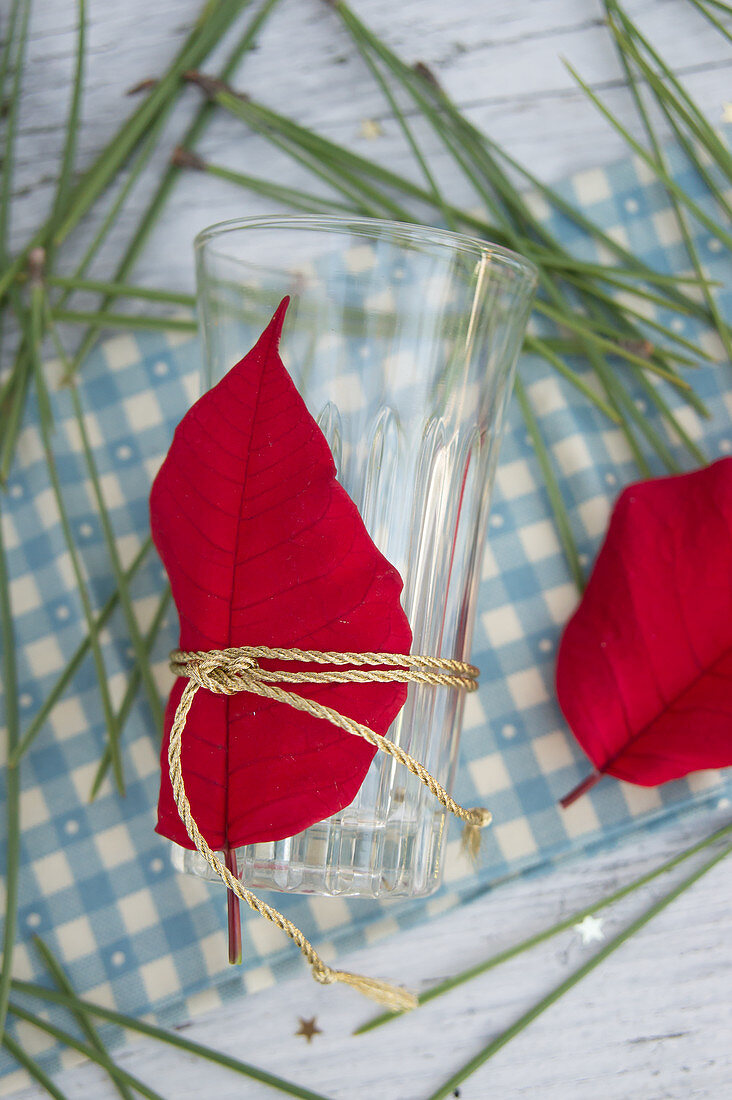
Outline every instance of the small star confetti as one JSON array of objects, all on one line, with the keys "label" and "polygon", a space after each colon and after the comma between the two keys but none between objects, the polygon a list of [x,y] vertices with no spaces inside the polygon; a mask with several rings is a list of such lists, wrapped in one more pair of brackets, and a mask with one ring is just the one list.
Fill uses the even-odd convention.
[{"label": "small star confetti", "polygon": [[360,128],[360,136],[366,140],[375,140],[382,136],[384,132],[382,126],[377,120],[366,118],[362,120]]},{"label": "small star confetti", "polygon": [[576,930],[581,936],[583,944],[588,944],[595,941],[600,941],[604,939],[603,924],[603,919],[588,915],[579,923],[574,926]]},{"label": "small star confetti", "polygon": [[298,1016],[299,1022],[299,1028],[294,1034],[297,1036],[303,1036],[309,1044],[315,1034],[322,1034],[322,1030],[317,1025],[317,1017],[306,1019]]}]

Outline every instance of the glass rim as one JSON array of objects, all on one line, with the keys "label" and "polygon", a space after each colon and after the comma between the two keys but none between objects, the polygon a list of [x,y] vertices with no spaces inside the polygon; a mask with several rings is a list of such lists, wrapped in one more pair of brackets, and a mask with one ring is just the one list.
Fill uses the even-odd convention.
[{"label": "glass rim", "polygon": [[535,263],[519,253],[484,239],[422,224],[355,216],[337,215],[259,215],[223,220],[202,229],[194,238],[193,247],[197,253],[211,242],[225,235],[248,229],[286,228],[327,232],[348,232],[368,238],[400,237],[410,241],[427,241],[454,251],[474,254],[479,258],[496,259],[505,266],[517,271],[528,282],[536,284],[539,272]]}]

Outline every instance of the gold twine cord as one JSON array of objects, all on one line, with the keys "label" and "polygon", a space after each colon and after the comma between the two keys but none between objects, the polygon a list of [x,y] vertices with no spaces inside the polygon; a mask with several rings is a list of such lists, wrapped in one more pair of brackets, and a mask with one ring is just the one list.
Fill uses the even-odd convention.
[{"label": "gold twine cord", "polygon": [[[381,653],[347,653],[250,646],[210,651],[174,651],[171,655],[171,670],[187,680],[171,726],[168,756],[170,777],[176,806],[193,845],[230,890],[256,912],[272,922],[291,938],[309,963],[314,978],[323,985],[341,981],[395,1012],[416,1007],[417,1000],[409,991],[378,980],[334,969],[325,964],[306,937],[289,919],[249,891],[207,844],[193,817],[182,774],[181,753],[182,736],[193,699],[200,687],[217,694],[232,695],[244,691],[284,703],[360,737],[395,759],[421,780],[443,807],[475,830],[490,825],[491,813],[483,807],[464,808],[452,798],[424,766],[398,746],[366,726],[326,706],[282,688],[278,684],[397,682],[453,687],[471,692],[477,689],[478,670],[465,662],[428,656]],[[305,662],[332,666],[324,671],[300,672],[263,670],[258,659]]]}]

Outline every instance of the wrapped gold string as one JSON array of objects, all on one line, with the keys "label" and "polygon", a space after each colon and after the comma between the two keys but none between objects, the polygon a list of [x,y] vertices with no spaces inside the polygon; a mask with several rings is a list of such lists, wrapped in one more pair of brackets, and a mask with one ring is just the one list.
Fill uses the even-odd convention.
[{"label": "wrapped gold string", "polygon": [[[362,738],[395,759],[418,777],[444,807],[475,830],[487,826],[492,814],[484,807],[464,808],[452,798],[424,766],[398,746],[370,728],[326,706],[282,688],[279,684],[332,683],[407,682],[458,688],[470,692],[477,689],[478,669],[462,661],[425,656],[384,653],[347,653],[261,647],[242,647],[211,651],[172,652],[171,670],[187,680],[171,726],[168,756],[171,782],[176,806],[191,841],[210,867],[241,900],[285,932],[302,951],[316,980],[326,985],[337,981],[351,986],[396,1012],[416,1006],[416,999],[407,990],[373,979],[333,969],[326,965],[300,930],[289,919],[248,890],[211,849],[197,827],[185,790],[181,761],[181,742],[187,716],[197,691],[201,688],[220,694],[231,695],[245,691],[282,702]],[[325,671],[299,672],[264,670],[259,664],[259,658],[296,661],[332,666]]]}]

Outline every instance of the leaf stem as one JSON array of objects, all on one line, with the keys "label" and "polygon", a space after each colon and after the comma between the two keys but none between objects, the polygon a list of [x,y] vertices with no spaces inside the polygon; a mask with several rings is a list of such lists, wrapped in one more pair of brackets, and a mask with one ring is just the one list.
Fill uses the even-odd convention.
[{"label": "leaf stem", "polygon": [[[239,899],[229,888],[227,894],[228,953],[228,960],[231,965],[239,965],[242,961],[242,950],[241,921]],[[224,856],[226,868],[234,875],[238,877],[236,851],[230,847],[228,841],[224,848]]]},{"label": "leaf stem", "polygon": [[604,772],[596,770],[591,773],[566,795],[560,799],[560,805],[565,810],[595,786],[603,778]]}]

